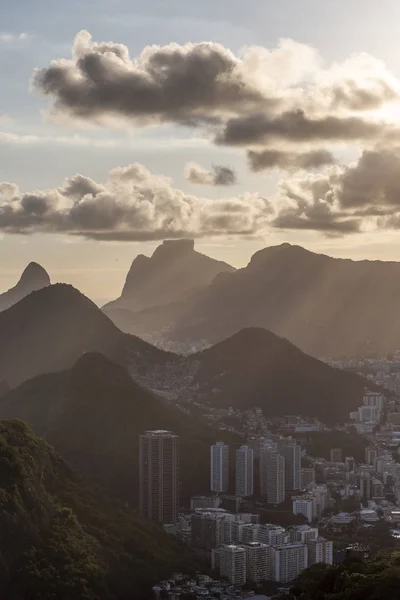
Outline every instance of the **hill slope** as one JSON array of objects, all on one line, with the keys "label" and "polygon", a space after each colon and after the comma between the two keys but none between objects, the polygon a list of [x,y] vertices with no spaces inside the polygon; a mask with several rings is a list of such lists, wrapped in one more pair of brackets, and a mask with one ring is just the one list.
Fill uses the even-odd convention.
[{"label": "hill slope", "polygon": [[149,598],[150,585],[182,563],[181,552],[172,538],[166,535],[160,528],[142,520],[137,515],[105,497],[102,491],[89,485],[72,471],[64,461],[44,442],[35,437],[29,428],[20,421],[0,421],[0,442],[2,458],[0,462],[0,593],[3,600],[15,600],[56,598],[60,600],[81,599]]},{"label": "hill slope", "polygon": [[290,340],[304,351],[315,356],[325,356],[366,355],[372,352],[387,353],[399,348],[400,342],[400,319],[398,308],[400,297],[400,263],[373,261],[363,261],[357,262],[315,254],[300,247],[284,244],[262,250],[254,255],[247,267],[232,273],[224,273],[218,276],[209,287],[192,300],[186,311],[176,321],[170,335],[172,339],[207,339],[213,342],[219,341],[245,327],[262,327]]},{"label": "hill slope", "polygon": [[0,381],[5,380],[12,387],[38,374],[61,370],[72,366],[79,357],[88,352],[98,351],[111,358],[130,366],[134,372],[140,372],[174,358],[173,356],[159,350],[135,337],[123,334],[102,312],[96,305],[70,285],[56,284],[31,294],[6,311],[0,313]]},{"label": "hill slope", "polygon": [[16,285],[12,288],[0,295],[0,311],[4,311],[32,292],[50,285],[50,278],[46,271],[38,263],[31,262],[26,268],[22,274],[20,279]]},{"label": "hill slope", "polygon": [[198,364],[193,382],[204,401],[208,401],[214,406],[232,406],[243,410],[257,406],[261,407],[266,416],[273,416],[296,414],[320,418],[324,423],[334,423],[348,418],[348,413],[361,404],[364,388],[368,381],[356,375],[335,369],[305,354],[288,341],[260,328],[248,328],[202,352],[194,355],[190,359]]},{"label": "hill slope", "polygon": [[84,356],[68,371],[40,376],[28,381],[0,399],[0,418],[18,418],[27,421],[38,435],[44,436],[71,465],[129,501],[137,501],[138,440],[140,434],[149,429],[169,429],[180,435],[181,476],[184,498],[209,488],[209,444],[215,443],[215,433],[175,408],[165,405],[160,399],[145,391],[133,381],[122,367],[113,363],[100,354],[89,354]]},{"label": "hill slope", "polygon": [[211,258],[195,251],[193,240],[170,240],[165,242],[156,249],[150,258],[140,254],[135,258],[129,272],[120,298],[106,305],[105,309],[116,308],[125,308],[136,311],[183,300],[188,295],[203,286],[209,285],[217,274],[224,272],[232,272],[236,269],[225,263]]}]

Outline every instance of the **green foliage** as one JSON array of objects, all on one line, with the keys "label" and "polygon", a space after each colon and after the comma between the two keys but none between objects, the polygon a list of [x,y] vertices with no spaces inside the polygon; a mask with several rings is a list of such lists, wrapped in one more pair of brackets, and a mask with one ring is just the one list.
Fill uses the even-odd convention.
[{"label": "green foliage", "polygon": [[380,553],[371,560],[365,561],[358,559],[348,559],[339,565],[333,566],[318,564],[306,569],[299,578],[291,591],[292,597],[304,600],[364,600],[394,600],[399,598],[400,582],[400,552]]},{"label": "green foliage", "polygon": [[191,564],[191,559],[181,559],[185,554],[174,539],[164,533],[160,527],[144,521],[134,512],[125,508],[105,495],[103,491],[86,483],[44,442],[36,438],[27,425],[19,421],[0,421],[0,595],[1,599],[60,600],[87,600],[104,599],[109,600],[148,597],[150,585],[176,568],[184,569]]},{"label": "green foliage", "polygon": [[351,432],[347,432],[336,430],[329,431],[315,432],[310,435],[307,447],[307,451],[311,456],[324,458],[330,461],[330,450],[333,448],[342,448],[343,461],[346,456],[353,456],[357,462],[364,462],[365,448],[368,443],[364,437],[358,434],[355,430]]}]

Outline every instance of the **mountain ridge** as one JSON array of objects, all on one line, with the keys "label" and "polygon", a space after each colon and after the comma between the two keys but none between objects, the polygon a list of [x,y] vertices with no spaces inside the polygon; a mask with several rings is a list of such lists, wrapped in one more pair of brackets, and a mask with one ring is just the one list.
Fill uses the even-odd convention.
[{"label": "mountain ridge", "polygon": [[39,264],[35,262],[30,262],[24,270],[19,280],[16,285],[0,295],[0,312],[9,308],[34,291],[36,291],[51,284],[50,277],[44,268]]}]

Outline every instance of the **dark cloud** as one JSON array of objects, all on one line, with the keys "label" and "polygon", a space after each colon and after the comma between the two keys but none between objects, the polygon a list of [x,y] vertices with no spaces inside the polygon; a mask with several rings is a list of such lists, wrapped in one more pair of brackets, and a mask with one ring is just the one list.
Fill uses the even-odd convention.
[{"label": "dark cloud", "polygon": [[39,232],[79,235],[94,239],[113,240],[154,240],[166,238],[201,237],[216,235],[252,235],[264,230],[272,210],[270,202],[256,194],[245,194],[239,197],[211,200],[187,194],[173,187],[169,179],[153,175],[139,163],[125,167],[119,167],[109,173],[107,181],[103,186],[82,175],[77,175],[67,180],[63,186],[57,189],[38,191],[31,193],[21,193],[14,184],[0,183],[0,232],[29,234]]},{"label": "dark cloud", "polygon": [[253,172],[257,172],[265,170],[279,169],[288,171],[305,170],[309,170],[319,168],[323,166],[335,164],[334,156],[329,151],[322,149],[318,149],[307,152],[301,153],[288,152],[276,150],[248,151],[247,155],[250,168]]},{"label": "dark cloud", "polygon": [[308,117],[302,109],[294,111],[288,111],[278,116],[270,118],[264,113],[254,114],[229,120],[222,131],[217,134],[215,141],[219,144],[238,146],[263,145],[278,141],[297,143],[319,142],[324,141],[329,142],[375,140],[390,136],[394,138],[400,137],[400,131],[396,128],[387,127],[383,124],[357,117],[326,116],[318,118]]},{"label": "dark cloud", "polygon": [[398,228],[400,223],[400,148],[391,150],[374,150],[364,151],[356,163],[342,168],[332,167],[328,173],[280,183],[280,194],[281,206],[271,224],[275,227],[291,229],[306,229],[319,230],[327,232],[349,233],[366,230]]},{"label": "dark cloud", "polygon": [[185,170],[185,174],[188,181],[194,184],[202,185],[225,186],[233,185],[237,183],[237,177],[235,171],[230,167],[219,165],[213,165],[210,171],[195,163],[191,162],[186,165]]},{"label": "dark cloud", "polygon": [[33,77],[33,85],[36,90],[54,99],[53,112],[59,115],[98,122],[103,122],[114,117],[123,117],[142,124],[167,121],[194,124],[200,121],[211,122],[226,114],[239,114],[257,107],[271,105],[270,100],[257,88],[244,80],[239,61],[231,52],[218,43],[205,43],[146,47],[138,59],[131,59],[127,48],[120,44],[93,44],[88,32],[82,32],[76,37],[72,60],[54,60],[48,68],[36,70]]},{"label": "dark cloud", "polygon": [[360,89],[355,79],[346,79],[335,85],[329,90],[332,97],[332,101],[331,105],[334,109],[343,107],[355,111],[372,110],[377,109],[383,104],[391,102],[398,99],[399,95],[387,82],[378,80],[374,82],[374,87]]}]

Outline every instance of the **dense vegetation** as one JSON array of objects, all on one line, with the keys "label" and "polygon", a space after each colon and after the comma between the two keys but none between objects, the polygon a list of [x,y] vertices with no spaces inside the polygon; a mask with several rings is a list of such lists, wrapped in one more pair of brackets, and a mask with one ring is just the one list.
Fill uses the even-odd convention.
[{"label": "dense vegetation", "polygon": [[400,595],[400,552],[381,553],[368,561],[353,558],[346,560],[338,566],[328,566],[321,564],[315,565],[304,571],[291,591],[292,598],[303,600],[397,600]]},{"label": "dense vegetation", "polygon": [[20,421],[4,421],[0,422],[0,597],[5,600],[51,600],[76,600],[148,598],[150,585],[175,568],[191,568],[189,563],[183,564],[181,557],[186,555],[173,539],[164,533],[161,528],[142,520],[138,515],[106,497],[100,489],[92,487],[83,480],[44,442],[36,438],[28,426]]},{"label": "dense vegetation", "polygon": [[364,462],[365,458],[365,449],[368,444],[367,439],[363,436],[359,435],[355,429],[351,432],[335,430],[330,431],[314,432],[310,434],[307,446],[307,451],[309,455],[316,457],[321,457],[330,460],[330,451],[333,447],[342,449],[342,460],[346,457],[354,457],[357,462]]}]

